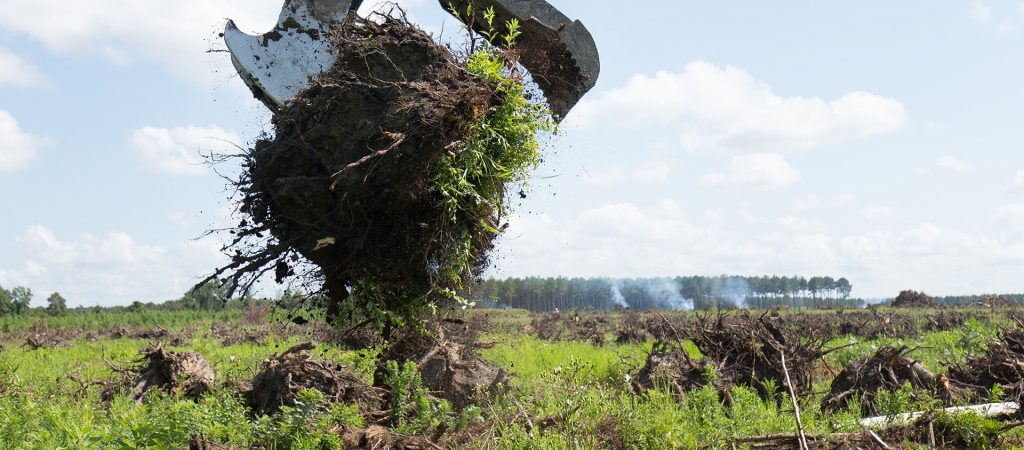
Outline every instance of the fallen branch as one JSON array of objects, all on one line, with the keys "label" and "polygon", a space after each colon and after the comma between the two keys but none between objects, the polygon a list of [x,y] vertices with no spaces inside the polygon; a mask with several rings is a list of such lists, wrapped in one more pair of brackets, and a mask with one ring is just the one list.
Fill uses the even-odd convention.
[{"label": "fallen branch", "polygon": [[[988,418],[1012,415],[1018,412],[1020,406],[1015,402],[1005,402],[1003,403],[993,403],[959,407],[951,407],[940,410],[950,414],[965,413],[973,413]],[[861,419],[858,423],[863,427],[875,429],[886,429],[893,426],[902,425],[909,425],[930,412],[925,411],[920,411],[916,412],[906,413],[889,416],[880,416]]]},{"label": "fallen branch", "polygon": [[802,424],[798,399],[793,388],[786,362],[784,352],[780,352],[782,368],[785,376],[786,385],[789,391],[793,403],[797,426],[800,439],[799,440],[801,450],[808,450],[809,448],[804,430]]}]

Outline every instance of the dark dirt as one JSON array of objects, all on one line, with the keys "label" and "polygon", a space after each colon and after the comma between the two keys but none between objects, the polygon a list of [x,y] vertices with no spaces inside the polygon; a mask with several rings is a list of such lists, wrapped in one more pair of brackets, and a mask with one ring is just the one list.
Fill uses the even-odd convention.
[{"label": "dark dirt", "polygon": [[131,394],[133,399],[141,402],[147,392],[154,389],[195,399],[212,390],[215,384],[215,372],[212,366],[196,351],[179,352],[168,351],[164,349],[162,344],[148,346],[142,353],[141,365],[137,370]]},{"label": "dark dirt", "polygon": [[934,388],[936,384],[936,377],[919,363],[908,356],[910,349],[906,348],[883,347],[874,354],[860,359],[849,365],[832,381],[830,391],[822,401],[822,409],[833,413],[849,407],[849,402],[856,397],[861,398],[864,416],[873,416],[879,413],[876,402],[879,391],[886,390],[891,391],[899,389],[908,382],[914,390],[926,390]]},{"label": "dark dirt", "polygon": [[252,380],[251,389],[242,392],[243,397],[257,415],[271,415],[277,413],[282,406],[294,406],[297,392],[303,389],[315,389],[323,393],[329,401],[335,403],[358,404],[363,412],[370,415],[378,414],[382,410],[384,394],[382,390],[371,386],[347,367],[335,365],[328,365],[311,359],[309,353],[315,346],[309,342],[291,348],[278,355],[265,361],[259,372]]},{"label": "dark dirt", "polygon": [[[430,183],[435,163],[467,137],[467,125],[483,117],[497,100],[495,88],[467,72],[449,50],[401,18],[382,17],[380,23],[351,15],[333,35],[340,55],[336,64],[274,115],[275,137],[260,141],[245,156],[244,178],[238,183],[243,196],[239,210],[249,217],[239,225],[231,248],[238,251],[231,264],[214,274],[232,273],[237,281],[271,271],[280,280],[295,275],[301,265],[299,255],[315,264],[328,297],[329,312],[333,318],[355,281],[369,279],[386,288],[421,294],[443,280],[436,268],[462,242],[462,229],[473,243],[475,270],[482,269],[498,225],[496,221],[486,228],[470,220],[457,223],[458,231],[438,208],[439,200]],[[409,299],[400,296],[385,296],[388,309],[397,310]],[[270,242],[246,245],[270,234]]]}]

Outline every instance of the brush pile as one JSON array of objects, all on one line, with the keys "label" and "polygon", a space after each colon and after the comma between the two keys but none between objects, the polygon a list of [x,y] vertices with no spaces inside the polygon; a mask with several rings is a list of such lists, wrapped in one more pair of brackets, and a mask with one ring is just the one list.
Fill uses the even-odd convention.
[{"label": "brush pile", "polygon": [[[757,390],[763,398],[770,399],[780,392],[772,392],[768,386],[786,387],[787,372],[793,390],[800,396],[810,392],[814,373],[819,361],[825,354],[823,348],[829,337],[825,334],[804,333],[798,330],[782,328],[765,316],[755,317],[746,313],[730,316],[721,313],[715,316],[702,316],[687,325],[670,344],[662,343],[656,346],[637,376],[640,390],[655,387],[658,378],[665,379],[664,373],[672,374],[668,379],[682,390],[706,384],[709,378],[715,380],[716,386],[722,388],[733,385],[743,385]],[[694,362],[686,352],[683,343],[684,339],[690,339],[704,357]]]},{"label": "brush pile", "polygon": [[856,398],[861,398],[862,414],[874,416],[879,413],[876,401],[879,391],[892,391],[902,388],[906,382],[914,389],[930,389],[935,386],[937,377],[919,363],[908,356],[911,350],[906,347],[883,347],[874,354],[860,359],[849,365],[832,381],[830,391],[822,403],[822,409],[833,413],[848,408],[851,401]]},{"label": "brush pile", "polygon": [[[994,387],[998,386],[1003,393],[1011,396],[1015,399],[1024,393],[1024,329],[1003,330],[987,347],[983,354],[962,363],[950,363],[948,371],[948,390],[974,401],[987,400]],[[1003,399],[990,399],[995,402]]]},{"label": "brush pile", "polygon": [[937,302],[925,293],[911,290],[905,290],[900,292],[893,302],[892,306],[898,308],[933,308],[937,306]]}]

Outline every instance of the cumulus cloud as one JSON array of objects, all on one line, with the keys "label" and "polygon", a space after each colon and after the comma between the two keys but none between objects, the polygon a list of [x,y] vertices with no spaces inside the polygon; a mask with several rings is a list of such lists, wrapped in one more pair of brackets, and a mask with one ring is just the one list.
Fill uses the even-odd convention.
[{"label": "cumulus cloud", "polygon": [[622,164],[609,166],[594,170],[585,171],[584,179],[587,184],[602,187],[613,187],[628,184],[653,184],[662,183],[668,180],[673,166],[671,162],[657,161],[647,161],[634,164]]},{"label": "cumulus cloud", "polygon": [[890,207],[877,207],[869,206],[862,209],[863,217],[870,220],[890,218],[895,216],[896,212],[894,208]]},{"label": "cumulus cloud", "polygon": [[683,147],[689,150],[706,150],[725,149],[762,151],[766,149],[786,150],[811,148],[825,142],[862,138],[903,129],[908,121],[904,106],[898,101],[867,92],[853,91],[831,101],[816,97],[784,97],[775,93],[767,83],[738,68],[698,61],[687,64],[682,73],[660,72],[653,75],[639,74],[634,76],[622,87],[608,91],[592,99],[584,99],[567,119],[567,126],[582,127],[613,119],[618,123],[627,121],[635,125],[675,126],[680,130]]},{"label": "cumulus cloud", "polygon": [[4,48],[0,47],[0,86],[5,85],[9,85],[21,87],[47,87],[49,83],[39,70],[33,65],[8,50]]},{"label": "cumulus cloud", "polygon": [[[210,55],[205,52],[213,46],[220,46],[216,33],[220,31],[227,17],[234,18],[241,28],[267,31],[273,26],[281,7],[281,0],[224,0],[220,1],[194,0],[167,1],[155,0],[79,0],[71,2],[63,0],[4,0],[0,5],[0,30],[23,34],[43,44],[52,52],[69,55],[102,58],[122,65],[140,61],[167,67],[184,79],[203,82],[225,78],[210,70]],[[212,54],[225,70],[231,66],[225,53]]]},{"label": "cumulus cloud", "polygon": [[227,154],[236,153],[241,141],[239,135],[215,125],[204,126],[189,125],[170,128],[144,127],[135,130],[131,137],[132,148],[141,165],[147,170],[156,173],[191,175],[203,175],[209,172],[202,158],[203,154],[216,153]]},{"label": "cumulus cloud", "polygon": [[7,111],[0,109],[0,172],[13,172],[26,169],[31,161],[36,158],[39,149],[47,143],[48,139],[34,135],[22,130],[17,120]]},{"label": "cumulus cloud", "polygon": [[170,247],[142,243],[128,233],[113,231],[103,235],[83,234],[73,239],[60,239],[49,227],[34,225],[27,228],[16,241],[16,253],[25,257],[14,268],[0,268],[0,286],[25,285],[39,293],[60,292],[68,299],[70,305],[125,304],[136,300],[149,301],[160,301],[179,297],[205,274],[224,261],[219,251],[219,243],[211,239],[193,241]]},{"label": "cumulus cloud", "polygon": [[971,165],[953,156],[945,155],[940,157],[936,160],[936,164],[940,169],[960,173],[965,173],[974,171],[976,169]]},{"label": "cumulus cloud", "polygon": [[[717,275],[722,273],[756,275],[779,273],[846,276],[854,283],[855,295],[877,297],[894,295],[902,289],[915,288],[941,295],[1014,290],[1024,265],[1024,241],[979,231],[962,230],[926,222],[902,228],[838,230],[809,216],[757,217],[747,212],[747,220],[738,220],[734,212],[709,211],[690,213],[673,200],[662,200],[654,204],[616,203],[602,205],[560,218],[552,215],[526,215],[514,217],[499,247],[499,258],[495,259],[497,276],[561,275],[566,276],[649,276],[691,274]],[[1024,205],[1019,207],[1024,219]]]},{"label": "cumulus cloud", "polygon": [[992,18],[992,10],[983,0],[975,0],[971,2],[970,9],[970,14],[973,19],[980,22],[989,22]]},{"label": "cumulus cloud", "polygon": [[1016,191],[1024,191],[1024,170],[1019,170],[1015,173],[1012,184],[1012,189]]},{"label": "cumulus cloud", "polygon": [[781,154],[751,154],[732,157],[731,163],[724,171],[707,174],[701,178],[701,183],[706,186],[715,187],[751,187],[761,189],[774,189],[794,184],[800,180],[800,173],[789,164]]}]

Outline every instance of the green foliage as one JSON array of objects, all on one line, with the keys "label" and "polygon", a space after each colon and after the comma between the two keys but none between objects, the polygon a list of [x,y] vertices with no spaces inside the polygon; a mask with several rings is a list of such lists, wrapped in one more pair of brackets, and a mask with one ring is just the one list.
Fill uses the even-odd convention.
[{"label": "green foliage", "polygon": [[222,309],[229,299],[230,285],[217,279],[212,279],[186,293],[183,299],[186,303],[190,303],[199,309],[210,310]]},{"label": "green foliage", "polygon": [[13,289],[10,294],[11,300],[14,307],[14,313],[19,315],[27,311],[31,302],[33,294],[30,288],[19,286]]},{"label": "green foliage", "polygon": [[0,316],[6,316],[14,313],[15,308],[12,300],[12,296],[10,291],[5,289],[0,285]]},{"label": "green foliage", "polygon": [[[530,172],[540,161],[540,134],[554,131],[554,122],[545,104],[528,99],[523,77],[516,71],[516,61],[509,59],[508,53],[493,45],[484,45],[468,56],[466,63],[467,70],[495,87],[499,101],[480,119],[469,125],[468,134],[460,149],[443,156],[436,165],[431,183],[432,189],[439,199],[439,209],[449,222],[450,228],[458,238],[451,248],[442,249],[442,256],[438,266],[438,275],[448,285],[461,286],[461,282],[470,271],[477,255],[482,249],[474,248],[473,230],[486,230],[494,234],[498,233],[498,218],[508,213],[506,192],[510,183],[525,182]],[[509,24],[510,33],[499,38],[509,47],[513,47],[518,33],[518,24]],[[493,9],[488,16],[493,21]]]},{"label": "green foliage", "polygon": [[955,438],[954,445],[958,448],[977,450],[984,450],[1000,448],[999,441],[1000,437],[1003,433],[1003,425],[997,420],[985,418],[973,413],[960,413],[952,414],[941,410],[935,416],[934,422],[937,433],[941,433],[946,439]]},{"label": "green foliage", "polygon": [[54,316],[60,316],[65,314],[67,309],[66,300],[57,292],[53,292],[47,299],[48,304],[46,310],[49,315]]},{"label": "green foliage", "polygon": [[441,401],[436,404],[432,403],[428,395],[429,391],[424,385],[415,363],[411,361],[405,361],[402,365],[395,361],[388,361],[385,382],[391,392],[390,418],[393,427],[402,434],[413,434],[430,432],[443,424],[450,425],[454,419],[452,409],[446,401]]}]

